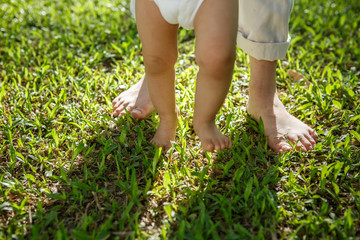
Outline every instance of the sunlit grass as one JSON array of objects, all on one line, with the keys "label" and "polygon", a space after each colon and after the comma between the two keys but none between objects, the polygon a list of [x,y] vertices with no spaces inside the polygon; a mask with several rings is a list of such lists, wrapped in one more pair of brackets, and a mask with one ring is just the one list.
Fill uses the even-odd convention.
[{"label": "sunlit grass", "polygon": [[247,56],[239,50],[231,90],[216,122],[231,137],[233,144],[232,149],[214,154],[203,154],[192,126],[194,90],[197,70],[194,59],[193,32],[179,31],[179,59],[177,65],[177,103],[181,112],[176,142],[167,154],[149,144],[158,123],[158,117],[154,114],[141,121],[126,117],[113,119],[111,100],[121,92],[135,83],[143,74],[141,48],[134,21],[130,16],[127,1],[115,0],[90,1],[6,0],[0,3],[0,239],[145,239],[149,238],[202,239],[350,239],[360,238],[360,149],[360,91],[359,4],[355,1],[296,1],[291,20],[292,42],[286,59],[278,63],[277,76],[280,97],[290,112],[317,130],[320,137],[315,149],[308,153],[289,152],[282,155],[274,153],[268,148],[260,126],[247,115],[245,109],[249,76]]}]

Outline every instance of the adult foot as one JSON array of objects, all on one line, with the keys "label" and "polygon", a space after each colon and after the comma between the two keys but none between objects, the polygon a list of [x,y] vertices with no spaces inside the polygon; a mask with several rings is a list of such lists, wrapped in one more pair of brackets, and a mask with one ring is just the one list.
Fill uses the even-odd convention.
[{"label": "adult foot", "polygon": [[212,152],[215,150],[220,150],[231,147],[231,140],[218,129],[214,123],[194,123],[194,128],[196,133],[199,137],[204,151]]},{"label": "adult foot", "polygon": [[137,83],[127,90],[123,92],[112,101],[113,107],[113,116],[116,117],[126,114],[127,110],[133,117],[137,119],[142,119],[146,117],[152,113],[154,109],[154,107],[151,101],[146,85],[145,76],[143,76],[141,80],[137,82]]},{"label": "adult foot", "polygon": [[251,117],[258,122],[261,116],[264,127],[264,133],[268,138],[268,145],[276,152],[283,152],[291,150],[292,148],[288,141],[290,141],[294,146],[296,143],[296,150],[309,151],[315,146],[318,136],[314,130],[289,113],[287,111],[277,95],[275,94],[272,102],[254,101],[248,101],[247,110]]}]

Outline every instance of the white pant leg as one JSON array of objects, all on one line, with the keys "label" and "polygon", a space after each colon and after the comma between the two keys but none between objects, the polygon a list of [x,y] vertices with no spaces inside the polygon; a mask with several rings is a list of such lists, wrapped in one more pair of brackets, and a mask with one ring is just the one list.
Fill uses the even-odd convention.
[{"label": "white pant leg", "polygon": [[133,18],[136,20],[135,9],[135,0],[131,0],[130,5],[130,10]]},{"label": "white pant leg", "polygon": [[271,61],[284,58],[288,49],[290,40],[288,29],[289,20],[293,5],[293,0],[239,0],[239,24],[237,41],[237,45],[245,52],[256,59],[263,60],[267,60]]}]

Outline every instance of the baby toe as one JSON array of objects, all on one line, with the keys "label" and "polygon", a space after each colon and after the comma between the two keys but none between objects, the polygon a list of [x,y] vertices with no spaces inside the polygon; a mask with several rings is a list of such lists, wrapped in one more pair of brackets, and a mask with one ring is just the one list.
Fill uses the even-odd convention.
[{"label": "baby toe", "polygon": [[227,139],[226,144],[227,148],[231,148],[232,144],[231,140],[229,139]]},{"label": "baby toe", "polygon": [[210,141],[209,142],[205,142],[203,145],[203,150],[207,152],[213,152],[215,148],[214,144]]},{"label": "baby toe", "polygon": [[119,96],[117,97],[112,101],[112,105],[115,106],[119,101]]},{"label": "baby toe", "polygon": [[117,116],[121,115],[124,110],[124,108],[122,107],[118,107],[120,108],[115,109],[113,113],[114,118],[115,117],[119,117]]},{"label": "baby toe", "polygon": [[145,118],[144,117],[144,113],[140,110],[142,109],[135,108],[131,111],[131,114],[134,118],[139,119]]}]

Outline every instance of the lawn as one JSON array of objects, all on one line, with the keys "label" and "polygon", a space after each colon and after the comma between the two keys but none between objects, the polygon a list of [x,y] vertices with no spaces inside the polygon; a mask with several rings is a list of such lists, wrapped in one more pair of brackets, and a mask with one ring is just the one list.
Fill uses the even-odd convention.
[{"label": "lawn", "polygon": [[296,0],[290,23],[292,41],[286,59],[278,62],[277,83],[281,100],[291,113],[314,128],[320,136],[315,149],[307,153],[292,151],[279,155],[268,148],[262,128],[248,116],[245,110],[249,76],[249,58],[238,49],[232,85],[226,101],[216,120],[223,132],[231,136],[233,144],[231,149],[211,154],[203,153],[192,126],[194,90],[197,68],[194,59],[194,35],[192,31],[179,30],[179,59],[177,65],[177,104],[181,112],[176,142],[168,152],[153,147],[149,142],[154,133],[159,120],[155,113],[141,121],[129,117],[112,118],[112,99],[138,81],[144,72],[141,47],[134,22],[129,11],[129,2],[124,0],[1,0],[0,6],[0,239],[360,239],[360,46],[360,6],[358,1]]}]

